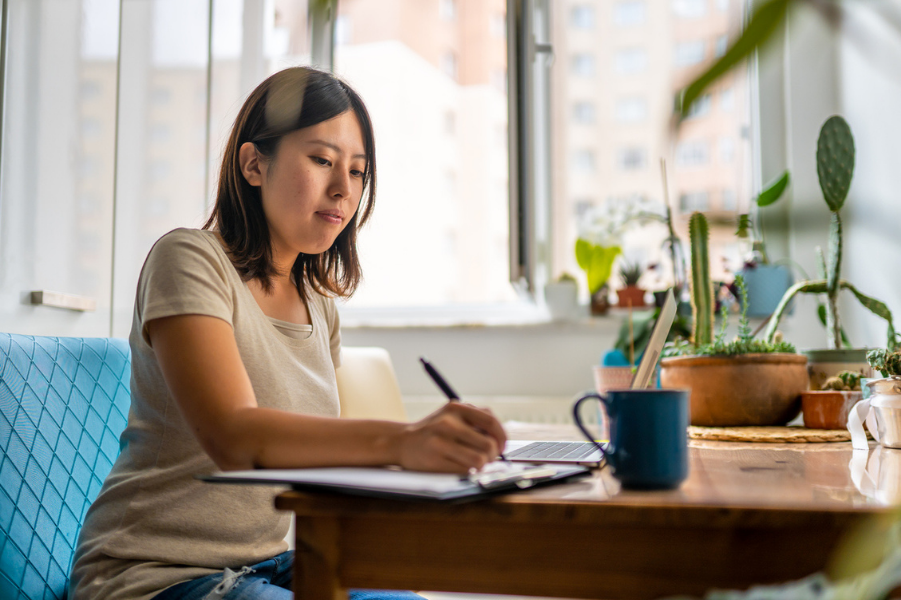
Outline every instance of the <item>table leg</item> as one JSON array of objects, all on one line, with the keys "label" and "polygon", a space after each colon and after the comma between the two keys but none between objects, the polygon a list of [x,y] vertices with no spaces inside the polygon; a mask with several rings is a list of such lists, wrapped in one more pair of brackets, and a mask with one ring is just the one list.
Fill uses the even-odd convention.
[{"label": "table leg", "polygon": [[306,600],[347,600],[347,592],[340,583],[338,575],[339,542],[340,526],[336,517],[296,517],[296,538],[294,588],[295,598]]}]

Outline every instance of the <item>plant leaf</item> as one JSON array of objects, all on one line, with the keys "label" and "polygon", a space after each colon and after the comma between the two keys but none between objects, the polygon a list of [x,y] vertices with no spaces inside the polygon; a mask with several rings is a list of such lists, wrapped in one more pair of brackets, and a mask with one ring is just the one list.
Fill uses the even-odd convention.
[{"label": "plant leaf", "polygon": [[790,176],[787,169],[779,178],[767,186],[759,195],[757,199],[757,205],[761,207],[768,206],[776,202],[782,196],[790,181]]},{"label": "plant leaf", "polygon": [[575,244],[575,253],[578,266],[583,270],[587,272],[589,268],[590,262],[592,244],[586,240],[578,237]]},{"label": "plant leaf", "polygon": [[589,292],[593,294],[601,288],[608,280],[612,272],[614,260],[622,252],[619,246],[602,247],[604,246],[594,246],[591,250],[591,254],[589,267],[587,271]]},{"label": "plant leaf", "polygon": [[682,119],[686,116],[691,105],[711,83],[733,68],[767,40],[779,24],[784,20],[788,5],[791,0],[770,0],[763,4],[755,11],[742,34],[720,59],[685,88],[676,98],[676,111]]}]

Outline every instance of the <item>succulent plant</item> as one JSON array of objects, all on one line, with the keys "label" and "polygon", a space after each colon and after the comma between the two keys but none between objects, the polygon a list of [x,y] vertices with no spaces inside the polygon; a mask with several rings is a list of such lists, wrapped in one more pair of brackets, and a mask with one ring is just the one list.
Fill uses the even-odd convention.
[{"label": "succulent plant", "polygon": [[628,287],[637,285],[643,273],[643,266],[638,262],[632,262],[624,261],[620,265],[619,271],[621,280],[624,286]]},{"label": "succulent plant", "polygon": [[874,349],[867,352],[867,361],[872,368],[880,372],[883,377],[901,377],[901,351],[893,351],[885,349]]},{"label": "succulent plant", "polygon": [[847,122],[841,116],[832,116],[822,126],[817,145],[817,170],[820,186],[826,203],[831,213],[828,242],[828,251],[826,259],[821,261],[825,273],[817,280],[801,281],[787,290],[769,322],[765,334],[767,340],[772,341],[783,314],[792,298],[799,293],[826,294],[825,315],[828,348],[838,348],[842,346],[842,331],[838,310],[838,296],[841,289],[848,289],[864,307],[888,322],[888,346],[896,344],[891,312],[884,303],[863,294],[848,282],[840,278],[840,271],[843,247],[842,240],[842,225],[840,213],[849,191],[855,163],[855,153],[853,137]]},{"label": "succulent plant", "polygon": [[821,390],[844,391],[860,391],[861,387],[861,377],[859,373],[845,370],[838,373],[834,376],[827,378],[821,387]]}]

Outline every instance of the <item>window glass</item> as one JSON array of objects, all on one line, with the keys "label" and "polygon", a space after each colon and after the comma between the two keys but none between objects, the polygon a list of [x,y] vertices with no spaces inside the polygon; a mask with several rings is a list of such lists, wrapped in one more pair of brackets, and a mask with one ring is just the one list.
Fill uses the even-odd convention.
[{"label": "window glass", "polygon": [[572,70],[573,74],[582,77],[591,77],[595,75],[595,59],[592,54],[584,53],[574,54],[572,58]]},{"label": "window glass", "polygon": [[594,103],[583,101],[574,103],[573,108],[573,118],[577,123],[592,124],[596,121],[596,112]]},{"label": "window glass", "polygon": [[[572,250],[577,235],[598,236],[608,225],[618,230],[617,239],[629,261],[640,260],[644,265],[659,264],[659,286],[672,285],[670,258],[662,245],[668,234],[664,223],[628,221],[636,206],[662,215],[665,211],[660,162],[665,159],[668,178],[669,203],[674,215],[674,229],[688,252],[687,219],[692,210],[724,211],[710,220],[713,276],[724,277],[723,256],[734,269],[739,256],[729,255],[735,229],[732,215],[747,208],[750,198],[752,165],[747,131],[751,131],[748,77],[745,67],[734,70],[708,88],[678,128],[671,127],[673,96],[713,60],[716,40],[735,40],[740,31],[745,0],[667,0],[659,3],[624,0],[561,0],[550,5],[558,13],[552,41],[556,56],[592,55],[598,57],[596,77],[590,85],[575,74],[566,60],[554,64],[553,106],[567,107],[590,101],[599,110],[593,124],[572,117],[558,120],[550,147],[561,150],[555,156],[553,247],[552,275],[567,271],[578,276],[583,295],[588,295]],[[596,36],[569,36],[569,7],[590,4],[597,8]],[[622,30],[628,23],[649,25]],[[611,286],[619,285],[616,277],[611,278]]]},{"label": "window glass", "polygon": [[573,7],[572,6],[570,20],[572,28],[587,30],[593,29],[595,25],[595,7],[588,5],[578,5]]},{"label": "window glass", "polygon": [[643,72],[647,69],[648,63],[648,56],[647,51],[643,48],[626,48],[615,51],[615,69],[618,74],[631,75]]},{"label": "window glass", "polygon": [[613,16],[614,24],[619,27],[632,27],[645,24],[647,16],[646,4],[645,0],[628,0],[618,2],[614,5],[613,12]]},{"label": "window glass", "polygon": [[373,220],[359,234],[359,246],[365,280],[347,307],[370,308],[385,306],[439,306],[514,301],[517,297],[509,281],[507,102],[504,78],[507,68],[504,20],[505,0],[461,0],[439,3],[440,10],[430,13],[418,9],[419,2],[402,3],[387,11],[383,0],[343,0],[338,3],[339,16],[355,23],[353,39],[335,44],[335,71],[360,92],[374,120],[378,157],[378,190]]}]

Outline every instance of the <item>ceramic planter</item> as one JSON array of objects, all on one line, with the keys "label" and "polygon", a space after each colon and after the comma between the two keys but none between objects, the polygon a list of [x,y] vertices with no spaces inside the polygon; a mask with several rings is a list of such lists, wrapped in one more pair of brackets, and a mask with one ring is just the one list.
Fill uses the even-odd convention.
[{"label": "ceramic planter", "polygon": [[618,306],[622,308],[629,308],[627,307],[637,308],[645,306],[644,297],[646,291],[636,286],[628,286],[617,290]]},{"label": "ceramic planter", "polygon": [[846,370],[857,373],[863,378],[873,377],[873,372],[866,359],[866,349],[841,349],[819,349],[802,351],[808,360],[809,390],[820,390],[828,378]]},{"label": "ceramic planter", "polygon": [[855,404],[862,399],[862,391],[835,391],[831,390],[819,391],[809,390],[802,393],[801,398],[804,427],[820,429],[846,429],[850,411]]},{"label": "ceramic planter", "polygon": [[800,394],[807,389],[808,379],[805,355],[784,353],[749,354],[732,357],[689,356],[664,358],[661,362],[660,380],[663,388],[690,388],[691,425],[708,426],[752,426],[783,425],[798,415],[800,408]]},{"label": "ceramic planter", "polygon": [[591,295],[590,302],[590,310],[591,314],[596,316],[601,315],[605,315],[608,311],[610,306],[609,297],[609,287],[605,284],[597,291]]},{"label": "ceramic planter", "polygon": [[787,267],[779,265],[760,264],[753,267],[745,267],[740,273],[744,279],[747,289],[748,299],[747,316],[752,317],[766,317],[774,313],[784,294],[793,283],[793,278],[790,271]]},{"label": "ceramic planter", "polygon": [[574,318],[578,308],[577,294],[578,296],[578,285],[573,281],[561,281],[546,284],[544,290],[545,302],[552,319],[557,320],[564,320]]}]

